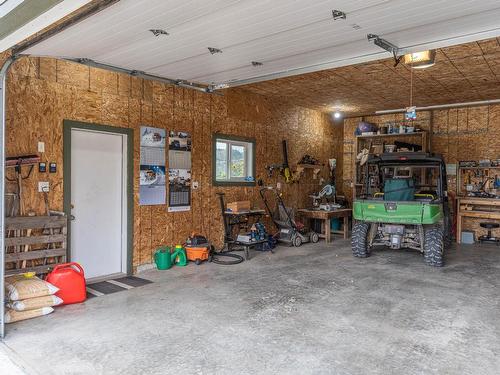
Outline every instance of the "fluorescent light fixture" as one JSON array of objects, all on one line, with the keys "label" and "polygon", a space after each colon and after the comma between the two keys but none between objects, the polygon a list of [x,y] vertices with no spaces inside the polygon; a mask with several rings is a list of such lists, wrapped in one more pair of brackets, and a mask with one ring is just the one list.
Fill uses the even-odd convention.
[{"label": "fluorescent light fixture", "polygon": [[434,65],[435,61],[436,51],[434,50],[426,50],[428,51],[417,52],[404,55],[404,63],[416,69],[422,69],[430,67]]},{"label": "fluorescent light fixture", "polygon": [[22,3],[23,3],[24,0],[0,0],[0,19],[9,13]]}]

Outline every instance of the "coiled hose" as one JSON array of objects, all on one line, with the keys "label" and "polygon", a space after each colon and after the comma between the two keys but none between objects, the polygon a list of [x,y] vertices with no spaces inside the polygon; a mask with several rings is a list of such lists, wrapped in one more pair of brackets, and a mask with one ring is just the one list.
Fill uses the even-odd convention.
[{"label": "coiled hose", "polygon": [[[240,255],[234,254],[228,251],[219,251],[217,252],[213,246],[211,246],[209,258],[209,262],[211,262],[222,265],[235,265],[243,262],[244,258]],[[228,260],[224,260],[220,258],[229,258]]]}]

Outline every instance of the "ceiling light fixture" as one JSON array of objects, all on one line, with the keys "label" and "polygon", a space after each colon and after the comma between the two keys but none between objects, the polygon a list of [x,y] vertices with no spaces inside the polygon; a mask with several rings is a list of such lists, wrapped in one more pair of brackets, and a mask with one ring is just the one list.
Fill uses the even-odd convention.
[{"label": "ceiling light fixture", "polygon": [[215,54],[222,53],[222,50],[217,48],[212,47],[208,47],[209,52],[213,55]]},{"label": "ceiling light fixture", "polygon": [[334,112],[334,118],[336,119],[340,119],[342,116],[343,115],[339,112],[338,111]]},{"label": "ceiling light fixture", "polygon": [[417,52],[404,55],[404,63],[416,69],[424,69],[433,66],[435,63],[436,50],[426,50],[428,51]]}]

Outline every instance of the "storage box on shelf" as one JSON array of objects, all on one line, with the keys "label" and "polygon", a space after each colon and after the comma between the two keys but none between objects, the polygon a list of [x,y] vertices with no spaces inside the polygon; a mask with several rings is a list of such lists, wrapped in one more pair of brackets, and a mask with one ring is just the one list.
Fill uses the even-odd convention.
[{"label": "storage box on shelf", "polygon": [[227,203],[227,210],[235,213],[240,212],[246,212],[250,211],[251,207],[251,202],[249,201],[237,201],[235,202],[231,202]]}]

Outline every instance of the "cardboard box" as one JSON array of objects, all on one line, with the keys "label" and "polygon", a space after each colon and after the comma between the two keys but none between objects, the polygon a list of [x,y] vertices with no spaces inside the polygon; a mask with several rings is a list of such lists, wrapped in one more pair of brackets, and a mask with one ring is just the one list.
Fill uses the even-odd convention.
[{"label": "cardboard box", "polygon": [[251,205],[250,201],[236,201],[238,202],[233,202],[227,203],[227,209],[228,211],[237,212],[245,212],[250,211],[251,207]]}]

